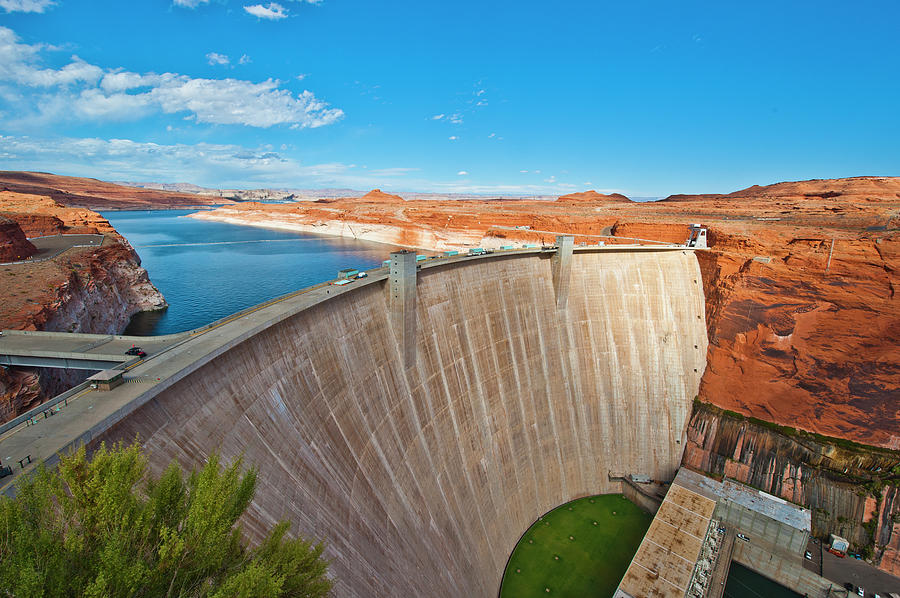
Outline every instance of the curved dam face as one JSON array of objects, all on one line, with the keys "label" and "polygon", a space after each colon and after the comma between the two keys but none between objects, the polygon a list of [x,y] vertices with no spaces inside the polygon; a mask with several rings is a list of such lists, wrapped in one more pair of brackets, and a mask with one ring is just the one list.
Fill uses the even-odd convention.
[{"label": "curved dam face", "polygon": [[523,531],[540,515],[576,497],[621,490],[610,475],[641,474],[670,481],[680,463],[685,428],[704,367],[707,343],[700,269],[692,251],[576,252],[572,258],[567,307],[557,308],[549,255],[504,256],[420,270],[416,291],[415,361],[407,368],[390,319],[386,283],[374,283],[316,305],[262,331],[168,388],[97,440],[132,440],[139,434],[155,470],[174,460],[197,467],[213,449],[230,458],[242,454],[260,469],[258,492],[243,525],[253,539],[278,520],[288,518],[300,534],[326,539],[338,596],[496,596],[507,559]]}]

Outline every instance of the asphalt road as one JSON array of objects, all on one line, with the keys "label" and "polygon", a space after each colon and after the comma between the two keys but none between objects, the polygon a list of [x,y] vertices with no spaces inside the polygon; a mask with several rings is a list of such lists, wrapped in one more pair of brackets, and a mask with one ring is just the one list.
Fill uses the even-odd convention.
[{"label": "asphalt road", "polygon": [[[886,598],[889,592],[900,593],[900,578],[891,575],[882,571],[862,560],[858,560],[849,556],[841,558],[821,549],[821,545],[814,543],[811,538],[807,548],[812,553],[812,560],[804,560],[805,567],[842,586],[848,582],[853,584],[853,591],[850,596],[857,596],[856,589],[860,586],[864,588],[866,598],[873,598],[876,593],[882,598]],[[818,572],[820,562],[822,567],[822,573]]]}]

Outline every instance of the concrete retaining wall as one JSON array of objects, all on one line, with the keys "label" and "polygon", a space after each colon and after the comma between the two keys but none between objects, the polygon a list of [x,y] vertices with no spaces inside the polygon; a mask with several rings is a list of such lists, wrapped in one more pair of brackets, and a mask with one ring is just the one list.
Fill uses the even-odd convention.
[{"label": "concrete retaining wall", "polygon": [[575,253],[567,305],[557,309],[548,255],[513,256],[422,270],[416,291],[415,361],[406,368],[391,324],[384,284],[372,284],[319,304],[261,332],[169,388],[102,436],[105,441],[140,437],[149,450],[153,468],[160,471],[172,458],[195,467],[215,448],[227,459],[242,453],[260,467],[259,490],[243,525],[253,539],[279,519],[288,518],[303,535],[326,538],[338,596],[495,596],[510,551],[529,524],[555,506],[581,496],[620,490],[619,484],[609,481],[609,471],[649,475],[653,480],[671,480],[680,462],[685,427],[704,367],[707,344],[700,270],[692,251]]}]

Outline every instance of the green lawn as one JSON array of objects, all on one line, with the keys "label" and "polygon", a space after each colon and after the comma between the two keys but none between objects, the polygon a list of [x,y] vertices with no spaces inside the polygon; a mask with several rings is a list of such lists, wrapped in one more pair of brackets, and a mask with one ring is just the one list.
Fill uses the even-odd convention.
[{"label": "green lawn", "polygon": [[611,598],[650,524],[651,517],[621,495],[601,495],[581,499],[565,504],[546,514],[531,526],[516,546],[505,571],[500,594],[501,598],[555,597],[576,598]]}]

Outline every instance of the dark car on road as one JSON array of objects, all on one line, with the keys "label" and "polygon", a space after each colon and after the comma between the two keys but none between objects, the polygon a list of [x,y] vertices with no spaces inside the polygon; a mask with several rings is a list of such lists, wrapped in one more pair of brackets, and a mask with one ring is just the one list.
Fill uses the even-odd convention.
[{"label": "dark car on road", "polygon": [[125,354],[133,356],[137,356],[143,358],[148,354],[139,347],[133,346],[127,350],[126,350]]}]

